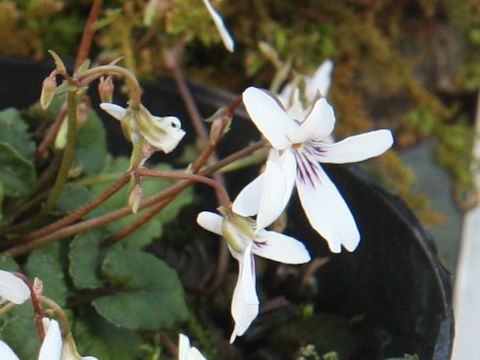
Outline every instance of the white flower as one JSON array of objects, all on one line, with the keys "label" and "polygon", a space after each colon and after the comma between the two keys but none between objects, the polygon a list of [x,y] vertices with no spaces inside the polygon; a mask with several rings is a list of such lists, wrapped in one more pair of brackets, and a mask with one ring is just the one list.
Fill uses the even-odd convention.
[{"label": "white flower", "polygon": [[313,76],[304,76],[304,91],[303,96],[305,101],[305,105],[302,101],[300,93],[297,84],[288,83],[278,96],[287,110],[288,114],[295,119],[303,119],[308,114],[311,103],[312,104],[320,97],[327,97],[328,92],[331,84],[331,75],[333,68],[333,63],[330,59],[326,60],[318,67]]},{"label": "white flower", "polygon": [[225,26],[223,20],[216,10],[214,9],[209,0],[203,0],[204,3],[218,30],[225,47],[228,51],[233,52],[234,50],[234,42],[231,36]]},{"label": "white flower", "polygon": [[19,360],[19,359],[13,351],[6,343],[1,340],[0,341],[0,359],[5,360]]},{"label": "white flower", "polygon": [[146,108],[142,106],[137,110],[130,107],[126,109],[111,103],[101,103],[100,107],[116,119],[120,121],[124,134],[129,141],[135,143],[143,139],[153,147],[166,153],[173,151],[185,134],[185,131],[180,128],[181,124],[179,119],[173,116],[161,117],[153,116]]},{"label": "white flower", "polygon": [[12,273],[4,270],[0,270],[0,303],[7,301],[11,302],[15,304],[21,304],[27,300],[30,296],[30,290],[23,280],[16,276]]},{"label": "white flower", "polygon": [[381,154],[393,145],[393,138],[390,131],[383,129],[349,137],[337,143],[328,143],[327,139],[333,130],[335,122],[334,110],[323,97],[315,101],[306,118],[298,119],[292,118],[277,99],[263,90],[251,87],[243,92],[243,101],[251,119],[273,147],[270,162],[276,163],[277,167],[267,167],[265,172],[258,177],[242,190],[233,206],[233,211],[243,216],[252,216],[257,214],[257,226],[262,227],[266,223],[279,216],[287,204],[295,183],[304,210],[309,221],[313,228],[326,239],[332,252],[340,253],[342,244],[348,251],[353,251],[359,243],[360,235],[353,216],[338,190],[321,167],[320,163],[344,163],[362,161]]},{"label": "white flower", "polygon": [[[201,212],[197,217],[198,224],[204,228],[225,238],[232,256],[239,262],[239,273],[232,300],[231,311],[235,326],[230,339],[231,344],[239,336],[243,335],[257,315],[259,310],[259,300],[256,292],[255,277],[255,268],[253,254],[286,264],[300,264],[310,261],[310,255],[302,243],[291,237],[272,231],[268,231],[261,227],[257,227],[253,219],[241,216],[228,209],[219,208],[224,216],[209,212]],[[276,163],[268,162],[267,167],[276,167]]]},{"label": "white flower", "polygon": [[190,346],[190,341],[188,337],[182,334],[179,334],[178,356],[178,360],[206,360],[206,359],[200,352],[197,348],[193,347]]}]

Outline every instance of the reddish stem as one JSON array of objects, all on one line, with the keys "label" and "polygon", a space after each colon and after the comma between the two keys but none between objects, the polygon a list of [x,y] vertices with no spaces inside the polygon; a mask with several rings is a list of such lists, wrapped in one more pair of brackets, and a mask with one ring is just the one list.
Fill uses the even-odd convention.
[{"label": "reddish stem", "polygon": [[84,30],[80,44],[78,50],[75,63],[75,73],[88,57],[92,44],[95,31],[95,24],[100,14],[101,8],[102,10],[103,0],[94,0],[92,5],[88,19],[86,24]]}]

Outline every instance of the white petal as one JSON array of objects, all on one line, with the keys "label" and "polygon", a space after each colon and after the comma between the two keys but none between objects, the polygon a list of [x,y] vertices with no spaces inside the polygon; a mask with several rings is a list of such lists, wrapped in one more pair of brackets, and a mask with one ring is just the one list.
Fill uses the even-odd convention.
[{"label": "white petal", "polygon": [[272,231],[263,230],[258,233],[253,246],[253,251],[256,255],[279,262],[289,264],[300,264],[305,263],[311,260],[310,256],[303,243],[292,237]]},{"label": "white petal", "polygon": [[333,68],[333,62],[330,60],[325,60],[319,67],[316,71],[312,78],[307,81],[306,94],[308,100],[313,101],[316,97],[318,92],[320,92],[321,96],[326,97],[331,84],[331,75]]},{"label": "white petal", "polygon": [[116,119],[120,121],[125,117],[127,111],[128,110],[124,108],[115,104],[109,103],[102,103],[101,102],[100,107],[109,114]]},{"label": "white petal", "polygon": [[298,131],[294,139],[291,140],[297,143],[302,143],[308,140],[315,139],[323,139],[328,137],[333,131],[335,123],[335,115],[333,109],[325,98],[321,98],[316,101],[307,117],[300,127],[300,131]]},{"label": "white petal", "polygon": [[62,342],[62,338],[59,323],[53,319],[43,318],[42,320],[43,324],[46,334],[40,349],[38,360],[61,360]]},{"label": "white petal", "polygon": [[197,348],[193,347],[189,349],[187,360],[206,360],[206,359]]},{"label": "white petal", "polygon": [[331,144],[320,144],[320,152],[316,152],[316,157],[318,161],[328,163],[345,163],[362,161],[379,155],[383,153],[393,145],[393,137],[390,130],[383,129],[349,137],[339,142]]},{"label": "white petal", "polygon": [[232,299],[231,312],[235,322],[235,326],[230,339],[230,343],[233,343],[236,337],[244,334],[252,322],[258,314],[259,302],[256,291],[254,265],[252,252],[251,251],[252,245],[249,245],[243,254],[243,258],[239,259],[239,274]]},{"label": "white petal", "polygon": [[0,341],[0,359],[5,360],[19,360],[19,359],[13,351],[6,343],[1,340]]},{"label": "white petal", "polygon": [[22,280],[10,272],[2,270],[0,270],[0,300],[6,300],[11,302],[15,304],[21,304],[27,300],[30,296],[30,290],[23,280]]},{"label": "white petal", "polygon": [[179,335],[178,348],[178,360],[187,360],[188,358],[188,351],[190,348],[190,342],[189,338],[185,335],[180,333]]},{"label": "white petal", "polygon": [[280,102],[264,90],[253,87],[248,87],[243,93],[243,102],[250,117],[254,123],[275,149],[280,150],[286,149],[292,144],[287,135],[296,131],[298,127],[282,107]]},{"label": "white petal", "polygon": [[256,178],[244,187],[237,196],[233,202],[232,209],[235,213],[245,217],[249,216],[253,216],[258,213],[259,205],[263,187],[265,177],[265,173],[262,173]]},{"label": "white petal", "polygon": [[185,136],[185,131],[180,128],[180,120],[173,116],[162,117],[152,116],[148,111],[144,111],[143,116],[136,116],[136,124],[138,129],[147,142],[152,146],[163,151],[163,152],[168,153],[175,149],[180,141]]},{"label": "white petal", "polygon": [[223,236],[222,225],[223,221],[223,217],[215,213],[205,211],[200,213],[197,216],[197,223],[202,227],[207,230],[219,235]]},{"label": "white petal", "polygon": [[225,47],[228,51],[233,52],[234,50],[234,42],[231,36],[225,26],[222,18],[221,17],[208,0],[203,0],[204,3],[217,28],[219,32]]},{"label": "white petal", "polygon": [[265,178],[261,195],[260,200],[258,213],[256,221],[258,230],[265,228],[276,220],[284,210],[291,196],[294,184],[296,171],[296,163],[293,154],[288,150],[280,157],[271,157],[272,160],[267,161],[267,167],[265,173]]},{"label": "white petal", "polygon": [[302,165],[299,164],[299,174],[296,182],[300,200],[309,222],[316,231],[325,238],[332,252],[337,253],[341,251],[341,244],[349,251],[353,251],[357,246],[360,240],[360,235],[353,216],[339,191],[321,167],[312,159],[308,159],[302,155]]}]

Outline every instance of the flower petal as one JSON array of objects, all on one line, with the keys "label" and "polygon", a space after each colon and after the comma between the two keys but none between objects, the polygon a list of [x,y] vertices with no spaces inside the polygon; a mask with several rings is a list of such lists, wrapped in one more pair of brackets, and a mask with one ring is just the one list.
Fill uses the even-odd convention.
[{"label": "flower petal", "polygon": [[327,138],[333,131],[335,123],[335,115],[332,107],[325,98],[319,98],[314,104],[310,112],[301,125],[300,128],[295,137],[292,141],[296,143],[302,143],[308,140],[317,139],[321,140]]},{"label": "flower petal", "polygon": [[25,302],[30,296],[30,290],[26,284],[19,278],[10,272],[2,270],[0,270],[0,300],[6,300],[11,302],[15,304],[21,304]]},{"label": "flower petal", "polygon": [[187,360],[206,360],[206,359],[197,348],[193,347],[189,349]]},{"label": "flower petal", "polygon": [[208,0],[203,0],[204,3],[217,28],[219,32],[224,45],[228,51],[233,52],[234,50],[234,42],[231,36],[225,26],[222,18],[221,17]]},{"label": "flower petal", "polygon": [[[259,206],[257,218],[257,230],[264,229],[278,218],[284,210],[291,196],[295,179],[296,167],[295,157],[288,149],[279,158],[278,154],[270,157],[272,160],[267,161],[267,165]],[[277,153],[275,150],[273,153]]]},{"label": "flower petal", "polygon": [[243,188],[237,196],[233,202],[232,206],[232,210],[237,214],[245,217],[249,216],[253,216],[258,213],[259,205],[265,178],[265,172],[257,177]]},{"label": "flower petal", "polygon": [[275,149],[280,150],[285,149],[291,145],[288,135],[295,132],[298,127],[282,107],[281,103],[275,98],[264,90],[253,87],[248,87],[243,93],[243,102],[250,117],[254,123]]},{"label": "flower petal", "polygon": [[179,335],[178,346],[178,360],[187,360],[188,358],[188,351],[190,348],[190,342],[189,338],[185,335],[180,333]]},{"label": "flower petal", "polygon": [[309,253],[303,243],[292,237],[272,231],[263,230],[258,233],[253,246],[253,251],[256,255],[279,262],[289,264],[300,264],[305,263],[311,260]]},{"label": "flower petal", "polygon": [[325,238],[332,252],[337,253],[341,252],[341,244],[349,251],[353,251],[357,246],[360,240],[360,235],[356,224],[352,214],[339,191],[318,163],[313,159],[302,154],[297,157],[297,161],[300,161],[296,184],[300,200],[309,222],[316,231]]},{"label": "flower petal", "polygon": [[217,214],[212,212],[205,211],[198,214],[196,219],[198,224],[205,229],[221,236],[223,236],[222,224],[224,218],[221,216]]},{"label": "flower petal", "polygon": [[319,162],[332,163],[345,163],[362,161],[382,154],[393,145],[393,137],[390,130],[383,129],[349,137],[339,142],[331,144],[322,143],[318,147],[313,145],[316,150],[314,155]]},{"label": "flower petal", "polygon": [[230,339],[230,343],[233,343],[236,337],[244,334],[252,322],[258,314],[259,302],[256,291],[255,280],[255,272],[252,251],[252,244],[250,244],[245,251],[242,258],[238,259],[239,263],[239,274],[233,295],[231,309],[232,316],[235,322],[235,326]]},{"label": "flower petal", "polygon": [[331,75],[333,68],[333,62],[328,59],[323,62],[318,68],[312,78],[307,79],[306,88],[306,95],[307,99],[313,102],[319,92],[322,97],[326,97],[331,84]]},{"label": "flower petal", "polygon": [[61,360],[62,344],[62,338],[59,325],[57,321],[53,319],[43,318],[42,320],[45,331],[45,337],[41,346],[38,358],[38,360]]},{"label": "flower petal", "polygon": [[127,109],[112,103],[102,103],[101,102],[100,107],[109,114],[116,119],[120,121],[124,118],[127,112]]},{"label": "flower petal", "polygon": [[19,359],[13,351],[6,343],[1,340],[0,341],[0,359],[5,360],[19,360]]}]

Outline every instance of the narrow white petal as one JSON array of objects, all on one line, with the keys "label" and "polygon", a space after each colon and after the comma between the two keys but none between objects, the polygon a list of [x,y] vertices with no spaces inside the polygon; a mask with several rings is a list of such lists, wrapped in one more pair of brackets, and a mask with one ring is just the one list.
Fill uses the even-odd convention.
[{"label": "narrow white petal", "polygon": [[197,223],[202,227],[207,230],[219,235],[223,236],[222,225],[223,221],[223,217],[215,213],[205,211],[200,213],[197,216]]},{"label": "narrow white petal", "polygon": [[30,290],[26,284],[19,278],[10,272],[2,270],[0,270],[0,300],[6,300],[11,302],[15,304],[21,304],[27,300],[30,296]]},{"label": "narrow white petal", "polygon": [[[81,357],[82,360],[99,360],[95,357],[91,356],[84,356],[86,357]],[[61,359],[64,360],[66,359]]]},{"label": "narrow white petal", "polygon": [[256,178],[244,187],[237,196],[233,202],[232,209],[235,213],[245,217],[249,216],[253,216],[258,213],[259,205],[265,177],[265,173],[262,173]]},{"label": "narrow white petal", "polygon": [[43,318],[42,320],[45,331],[45,337],[41,346],[38,358],[38,360],[61,360],[62,344],[62,338],[59,323],[53,319]]},{"label": "narrow white petal", "polygon": [[239,274],[233,295],[231,309],[232,316],[235,322],[235,326],[230,339],[230,343],[233,343],[236,337],[244,334],[252,322],[258,314],[259,302],[256,291],[255,278],[255,274],[253,256],[251,250],[253,245],[249,245],[245,251],[242,258],[239,261]]},{"label": "narrow white petal", "polygon": [[299,165],[299,170],[296,182],[300,200],[309,222],[316,231],[325,238],[332,252],[336,253],[341,252],[342,245],[349,251],[353,251],[357,246],[360,240],[360,235],[356,224],[352,214],[339,191],[321,167],[312,159],[301,156],[302,166]]},{"label": "narrow white petal", "polygon": [[318,91],[322,97],[326,97],[328,93],[331,83],[331,75],[333,68],[333,62],[330,60],[326,60],[319,66],[312,78],[307,81],[306,94],[308,100],[313,101],[316,97]]},{"label": "narrow white petal", "polygon": [[233,52],[234,50],[234,42],[231,36],[225,26],[222,18],[221,17],[208,0],[203,0],[204,3],[217,28],[225,47],[228,51]]},{"label": "narrow white petal", "polygon": [[335,123],[335,115],[333,109],[325,98],[319,98],[314,104],[310,112],[305,120],[301,125],[300,128],[295,137],[295,138],[291,140],[297,143],[302,143],[308,140],[315,139],[323,139],[328,137],[333,131]]},{"label": "narrow white petal", "polygon": [[190,348],[190,342],[189,338],[185,335],[180,333],[179,335],[178,346],[178,360],[187,360],[188,358],[188,351]]},{"label": "narrow white petal", "polygon": [[197,348],[193,347],[189,349],[187,360],[206,360],[206,359]]},{"label": "narrow white petal", "polygon": [[298,126],[288,115],[282,107],[281,103],[264,90],[253,87],[248,87],[243,93],[243,102],[250,117],[253,122],[276,150],[284,150],[292,144],[287,135],[293,133],[297,130]]},{"label": "narrow white petal", "polygon": [[112,103],[102,103],[101,102],[100,107],[109,114],[116,119],[120,121],[125,117],[127,110],[127,109]]},{"label": "narrow white petal", "polygon": [[0,341],[0,359],[5,360],[19,360],[19,359],[13,351],[6,343],[1,340]]},{"label": "narrow white petal", "polygon": [[382,154],[393,145],[393,137],[390,130],[383,129],[349,137],[339,142],[331,144],[319,144],[318,151],[314,152],[318,161],[328,163],[345,163],[362,161]]},{"label": "narrow white petal", "polygon": [[257,218],[256,220],[257,224],[257,229],[263,229],[275,221],[285,209],[286,203],[283,195],[289,190],[291,193],[291,189],[287,189],[287,179],[285,174],[279,163],[275,161],[269,160],[266,164],[266,169],[264,173],[264,182],[261,194],[260,195],[260,200]]},{"label": "narrow white petal", "polygon": [[302,264],[310,261],[311,259],[309,254],[303,243],[292,237],[272,231],[263,230],[258,233],[253,246],[253,251],[256,255],[279,262],[289,264]]}]

